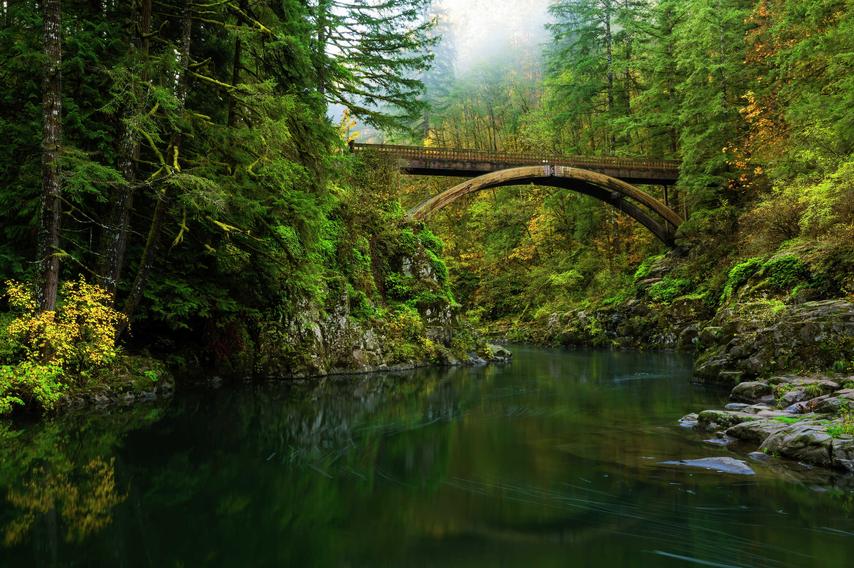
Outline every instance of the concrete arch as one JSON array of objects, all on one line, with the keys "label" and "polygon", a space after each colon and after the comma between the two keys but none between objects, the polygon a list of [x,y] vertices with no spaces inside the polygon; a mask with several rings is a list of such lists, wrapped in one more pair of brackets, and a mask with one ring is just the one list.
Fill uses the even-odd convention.
[{"label": "concrete arch", "polygon": [[422,202],[409,212],[410,217],[419,221],[464,196],[495,187],[530,184],[563,188],[585,194],[610,204],[637,220],[668,246],[673,246],[675,230],[683,221],[681,217],[666,205],[649,194],[626,182],[603,174],[572,167],[546,165],[514,168],[486,174],[466,181]]}]

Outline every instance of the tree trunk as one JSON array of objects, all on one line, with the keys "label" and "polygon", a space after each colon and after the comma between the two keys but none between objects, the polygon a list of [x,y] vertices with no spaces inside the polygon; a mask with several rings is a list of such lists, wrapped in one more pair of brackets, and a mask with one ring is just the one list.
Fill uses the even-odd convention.
[{"label": "tree trunk", "polygon": [[59,278],[59,249],[61,218],[61,184],[59,166],[59,158],[62,135],[61,64],[62,60],[61,45],[61,0],[44,0],[44,46],[45,62],[43,82],[43,140],[42,163],[42,198],[39,240],[39,255],[41,278],[41,287],[39,297],[41,311],[51,311],[55,310]]},{"label": "tree trunk", "polygon": [[[607,60],[607,111],[609,119],[614,106],[614,96],[613,92],[614,88],[613,53],[613,44],[611,27],[612,9],[610,1],[607,1],[605,5],[606,56]],[[613,138],[610,132],[607,135],[607,144],[609,153],[613,153]]]},{"label": "tree trunk", "polygon": [[[101,247],[101,262],[99,271],[101,284],[111,295],[115,296],[123,268],[127,245],[134,190],[133,185],[136,179],[136,162],[139,156],[140,147],[139,136],[123,121],[119,147],[117,164],[126,184],[115,189],[108,227],[104,234]],[[151,21],[151,0],[140,0],[139,11],[138,32],[134,41],[135,47],[138,53],[134,60],[141,64],[140,82],[144,85],[147,81],[146,68],[150,42],[149,37]],[[143,94],[136,89],[136,109],[127,109],[126,120],[136,113],[142,111]]]},{"label": "tree trunk", "polygon": [[[141,299],[149,278],[159,248],[161,231],[174,196],[165,190],[157,196],[157,201],[150,225],[146,242],[134,281],[124,309],[125,323],[121,324],[117,331],[117,335],[121,335],[126,329]],[[182,16],[182,27],[181,46],[178,56],[180,72],[176,84],[176,97],[178,101],[178,110],[182,112],[185,107],[189,86],[189,72],[192,20],[192,10],[193,0],[185,0]],[[180,172],[180,168],[177,164],[182,140],[182,132],[174,132],[170,145],[174,159],[176,170]]]},{"label": "tree trunk", "polygon": [[[248,6],[246,0],[241,0],[240,5],[241,12],[238,16],[238,34],[235,40],[231,85],[236,87],[240,81],[242,54],[242,42],[239,29],[243,24],[243,13],[248,12]],[[233,93],[229,96],[229,100],[227,124],[229,128],[235,128],[237,123],[237,100]]]},{"label": "tree trunk", "polygon": [[318,92],[323,96],[326,91],[326,47],[329,23],[328,18],[331,0],[318,0],[317,13],[316,46],[314,56],[314,62]]}]

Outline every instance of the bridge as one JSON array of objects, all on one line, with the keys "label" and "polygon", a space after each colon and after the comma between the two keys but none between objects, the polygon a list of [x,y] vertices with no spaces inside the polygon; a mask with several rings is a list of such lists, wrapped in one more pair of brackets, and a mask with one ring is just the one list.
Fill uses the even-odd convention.
[{"label": "bridge", "polygon": [[[676,182],[679,174],[679,163],[674,161],[609,157],[580,157],[498,153],[470,150],[414,147],[410,146],[350,143],[351,151],[355,153],[373,152],[393,158],[404,172],[413,175],[468,177],[472,178],[420,203],[409,212],[410,217],[420,221],[463,196],[494,187],[518,185],[533,185],[557,187],[585,194],[610,204],[637,220],[668,246],[673,246],[675,231],[684,220],[666,202],[666,187]],[[657,184],[665,186],[665,203],[641,189],[632,184]]]}]

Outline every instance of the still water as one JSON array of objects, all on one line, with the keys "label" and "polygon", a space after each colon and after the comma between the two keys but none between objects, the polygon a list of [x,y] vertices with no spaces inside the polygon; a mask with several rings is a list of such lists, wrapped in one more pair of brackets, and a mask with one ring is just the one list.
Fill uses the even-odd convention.
[{"label": "still water", "polygon": [[546,350],[518,347],[511,365],[340,378],[284,384],[227,386],[220,389],[180,393],[168,403],[97,415],[90,413],[32,425],[0,426],[0,566],[682,566],[851,566],[854,561],[854,481],[825,472],[792,472],[777,466],[753,464],[756,476],[727,475],[660,463],[674,460],[735,454],[677,426],[681,414],[723,403],[724,393],[690,384],[691,360],[676,354]]}]

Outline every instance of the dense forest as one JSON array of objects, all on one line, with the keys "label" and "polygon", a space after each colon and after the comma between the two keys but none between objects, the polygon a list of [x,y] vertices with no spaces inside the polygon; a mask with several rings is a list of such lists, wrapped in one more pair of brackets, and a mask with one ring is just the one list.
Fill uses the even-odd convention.
[{"label": "dense forest", "polygon": [[[672,206],[687,219],[676,238],[686,258],[652,293],[667,301],[686,295],[703,296],[712,309],[719,304],[731,266],[751,258],[753,272],[771,259],[787,258],[795,273],[784,291],[828,297],[851,295],[854,189],[852,185],[854,22],[850,1],[667,1],[567,0],[552,3],[551,38],[542,50],[510,48],[505,56],[456,77],[446,72],[426,80],[431,110],[423,131],[427,144],[549,155],[653,156],[681,161],[681,178],[668,197]],[[531,320],[577,306],[619,303],[634,293],[635,273],[643,260],[665,251],[649,232],[629,217],[590,198],[555,188],[513,188],[477,196],[468,205],[442,211],[431,226],[444,239],[457,298],[477,318],[525,333]],[[407,189],[420,197],[437,192],[443,185],[428,179]],[[438,47],[453,51],[452,36]],[[664,200],[662,187],[645,187]]]},{"label": "dense forest", "polygon": [[[810,299],[845,298],[854,294],[854,20],[849,0],[557,0],[539,42],[505,46],[489,64],[457,69],[455,36],[441,4],[425,0],[8,0],[0,3],[0,133],[0,278],[6,289],[0,309],[0,414],[33,402],[49,410],[68,392],[118,380],[157,382],[169,366],[271,375],[314,374],[352,366],[363,350],[379,354],[365,365],[425,360],[450,361],[483,347],[472,330],[554,342],[568,335],[541,331],[553,314],[621,305],[640,296],[663,308],[687,298],[710,316],[749,282],[770,311]],[[679,160],[682,176],[666,198],[685,218],[672,254],[632,219],[588,197],[555,188],[505,188],[477,195],[420,225],[407,222],[405,208],[456,183],[442,178],[403,177],[393,163],[376,156],[350,154],[347,143],[374,138],[417,145],[568,155],[647,156]],[[606,342],[594,321],[585,320],[589,333],[578,341]],[[641,292],[638,285],[665,263],[668,273]],[[379,333],[381,347],[366,346],[371,329]],[[645,188],[664,200],[662,187]]]}]

